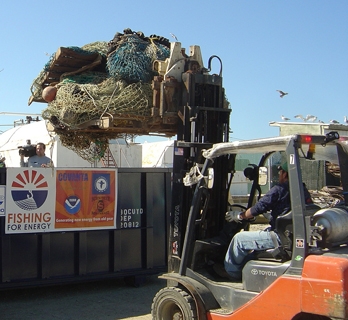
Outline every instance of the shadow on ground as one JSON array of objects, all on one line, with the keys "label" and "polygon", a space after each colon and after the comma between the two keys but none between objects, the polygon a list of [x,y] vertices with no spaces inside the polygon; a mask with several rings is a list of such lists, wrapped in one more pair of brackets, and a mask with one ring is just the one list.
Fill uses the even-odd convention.
[{"label": "shadow on ground", "polygon": [[166,286],[166,282],[162,279],[158,279],[158,275],[146,277],[143,283],[138,287],[131,286],[125,279],[113,279],[94,282],[54,286],[19,289],[13,289],[4,291],[0,291],[0,316],[1,320],[37,320],[60,319],[64,320],[77,319],[91,320],[128,319],[136,318],[141,320],[141,316],[150,314],[152,300],[157,291]]}]

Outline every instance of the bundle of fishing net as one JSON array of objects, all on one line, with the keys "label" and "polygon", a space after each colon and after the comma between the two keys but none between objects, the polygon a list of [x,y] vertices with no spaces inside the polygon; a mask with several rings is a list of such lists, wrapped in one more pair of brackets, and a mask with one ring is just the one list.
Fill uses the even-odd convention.
[{"label": "bundle of fishing net", "polygon": [[[88,72],[80,75],[76,75],[65,78],[59,83],[56,97],[41,114],[43,118],[50,121],[55,127],[55,131],[60,137],[62,144],[78,153],[82,158],[91,162],[95,160],[95,148],[91,145],[107,146],[107,139],[124,138],[128,133],[118,134],[111,131],[104,130],[100,133],[96,133],[92,131],[82,131],[75,133],[68,129],[80,129],[81,126],[91,121],[100,119],[104,116],[112,115],[112,122],[113,126],[125,126],[128,121],[137,120],[142,120],[151,114],[152,94],[151,84],[140,82],[129,84],[123,80],[118,80],[108,77],[103,73]],[[103,154],[104,147],[100,147],[102,151],[96,153],[100,156],[104,155]]]},{"label": "bundle of fishing net", "polygon": [[92,132],[66,131],[61,132],[58,130],[59,137],[62,144],[77,154],[83,159],[91,163],[98,161],[103,157],[108,148],[110,139],[119,138],[128,138],[121,136],[115,136],[115,134],[109,131],[101,132]]},{"label": "bundle of fishing net", "polygon": [[[61,75],[58,84],[53,84],[57,89],[54,100],[50,101],[47,107],[42,113],[42,117],[51,122],[63,145],[73,150],[84,159],[91,162],[102,158],[107,147],[109,139],[129,137],[127,130],[135,121],[139,123],[146,123],[151,116],[152,96],[151,80],[155,74],[152,63],[156,60],[164,60],[170,56],[170,44],[168,39],[154,35],[146,38],[142,32],[135,33],[130,29],[125,29],[123,34],[117,33],[111,41],[87,45],[83,47],[70,47],[81,55],[98,52],[104,59],[103,69],[78,70],[73,74],[69,72]],[[34,82],[33,86],[36,95],[41,95],[45,77],[54,62],[55,56],[53,54],[42,73]],[[98,125],[106,116],[110,119],[112,128],[118,127],[125,131],[120,134],[120,130],[103,129],[98,132]]]},{"label": "bundle of fishing net", "polygon": [[160,39],[156,36],[145,38],[142,33],[131,33],[122,35],[117,33],[113,41],[109,42],[110,50],[114,50],[108,54],[107,61],[107,71],[112,78],[125,80],[129,83],[141,81],[146,82],[150,82],[155,74],[152,69],[154,60],[164,60],[169,57],[170,53],[169,47],[162,44],[156,40]]},{"label": "bundle of fishing net", "polygon": [[[46,119],[51,121],[53,117],[53,124],[58,121],[61,127],[65,127],[71,129],[79,129],[81,125],[89,121],[100,119],[103,115],[108,114],[114,115],[121,114],[127,114],[130,118],[134,117],[135,121],[140,116],[146,116],[150,115],[152,98],[152,93],[151,84],[139,82],[128,85],[125,81],[111,78],[105,78],[105,80],[97,84],[89,83],[79,83],[73,82],[70,77],[69,81],[64,81],[59,84],[56,97],[53,101],[49,103],[47,108],[43,111],[42,116]],[[113,117],[114,125],[118,125],[117,117]]]},{"label": "bundle of fishing net", "polygon": [[[56,58],[56,53],[53,53],[45,65],[43,69],[39,74],[34,80],[31,86],[30,90],[32,94],[32,98],[35,100],[40,100],[42,96],[43,86],[47,74],[50,70],[50,68],[54,62]],[[108,50],[108,43],[104,41],[100,42],[95,42],[87,44],[81,47],[71,46],[73,47],[67,47],[81,54],[88,55],[99,53],[102,57],[106,57]]]}]

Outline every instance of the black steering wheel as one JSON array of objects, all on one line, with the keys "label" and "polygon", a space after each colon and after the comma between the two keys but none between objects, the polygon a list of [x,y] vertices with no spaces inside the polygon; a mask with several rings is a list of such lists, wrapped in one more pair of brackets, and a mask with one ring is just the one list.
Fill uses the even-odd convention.
[{"label": "black steering wheel", "polygon": [[239,204],[233,204],[228,206],[231,208],[232,207],[237,207],[243,209],[245,212],[247,209],[247,207]]}]

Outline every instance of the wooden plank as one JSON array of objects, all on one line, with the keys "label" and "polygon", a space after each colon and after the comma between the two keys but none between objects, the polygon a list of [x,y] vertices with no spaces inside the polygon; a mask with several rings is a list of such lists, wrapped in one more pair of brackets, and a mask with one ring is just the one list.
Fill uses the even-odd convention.
[{"label": "wooden plank", "polygon": [[88,54],[83,54],[76,51],[72,49],[64,47],[60,47],[57,51],[55,55],[55,60],[58,60],[63,59],[66,57],[73,58],[77,60],[83,60],[87,62],[84,64],[87,64],[89,60],[91,62],[93,61],[97,58],[99,54],[98,53]]},{"label": "wooden plank", "polygon": [[76,71],[66,72],[61,75],[67,76],[76,74],[84,72],[88,70],[90,70],[99,65],[100,65],[101,61],[102,61],[102,57],[99,55],[93,62],[87,65],[85,65],[80,68],[75,70]]},{"label": "wooden plank", "polygon": [[[161,128],[157,127],[147,128],[123,127],[114,127],[105,129],[101,129],[96,126],[92,127],[90,127],[78,130],[69,130],[66,132],[72,132],[81,133],[85,132],[88,133],[92,133],[92,132],[96,133],[111,132],[117,134],[138,134],[147,135],[155,132],[159,134],[163,134],[169,137],[175,136],[177,133],[177,128]],[[64,134],[64,130],[55,129],[56,134]]]},{"label": "wooden plank", "polygon": [[[91,70],[100,64],[102,60],[102,56],[98,53],[88,54],[82,54],[70,48],[60,47],[55,54],[55,59],[51,63],[41,83],[42,90],[46,87],[51,84],[60,83],[62,75],[67,76],[81,73],[86,71]],[[28,103],[29,105],[33,102],[47,102],[40,98],[31,96]]]},{"label": "wooden plank", "polygon": [[132,121],[128,119],[127,123],[123,123],[122,125],[116,125],[111,122],[112,118],[104,117],[101,119],[99,119],[88,121],[82,124],[77,128],[72,129],[68,127],[64,129],[51,125],[49,130],[54,131],[58,134],[71,133],[92,133],[90,132],[101,133],[106,132],[118,134],[149,134],[155,132],[162,135],[163,134],[169,137],[177,134],[177,124],[167,125],[158,121],[158,117],[155,118],[151,117],[144,117],[143,121],[139,121],[135,120]]},{"label": "wooden plank", "polygon": [[29,100],[28,101],[28,106],[30,106],[32,102],[33,102],[48,103],[42,99],[44,98],[39,97],[41,98],[34,98],[34,96],[30,96]]},{"label": "wooden plank", "polygon": [[61,67],[68,67],[78,69],[83,66],[87,65],[93,62],[96,59],[92,60],[84,60],[66,57],[62,58],[58,59],[60,60],[55,60],[51,63],[50,68],[51,69],[53,69]]},{"label": "wooden plank", "polygon": [[66,68],[52,69],[51,69],[45,74],[45,78],[57,78],[59,79],[62,74],[68,72],[73,72],[79,69],[71,68],[64,67]]}]

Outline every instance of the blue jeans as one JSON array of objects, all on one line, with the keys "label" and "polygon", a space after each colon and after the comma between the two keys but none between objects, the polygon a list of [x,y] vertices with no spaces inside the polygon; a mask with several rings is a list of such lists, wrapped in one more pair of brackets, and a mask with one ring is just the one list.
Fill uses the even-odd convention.
[{"label": "blue jeans", "polygon": [[253,259],[253,252],[257,251],[261,251],[269,249],[275,248],[274,244],[271,237],[270,230],[267,229],[263,231],[243,231],[236,234],[231,241],[226,254],[224,263],[225,269],[232,277],[237,278],[241,278],[242,274],[242,269],[246,262]]}]

